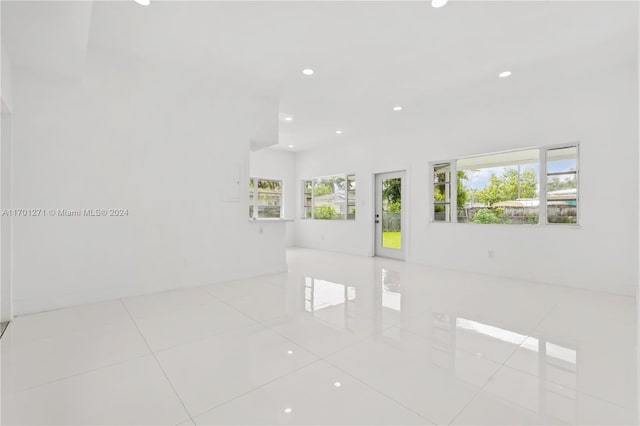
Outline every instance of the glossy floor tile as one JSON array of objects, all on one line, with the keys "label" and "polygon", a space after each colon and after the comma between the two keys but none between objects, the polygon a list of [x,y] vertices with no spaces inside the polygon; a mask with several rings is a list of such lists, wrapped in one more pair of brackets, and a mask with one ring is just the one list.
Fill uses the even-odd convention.
[{"label": "glossy floor tile", "polygon": [[367,258],[301,249],[288,250],[289,272],[100,303],[15,318],[0,341],[2,424],[517,424],[638,424],[637,307],[634,299],[498,277],[419,266],[391,260]]},{"label": "glossy floor tile", "polygon": [[12,331],[14,341],[25,341],[57,336],[76,331],[87,330],[109,324],[130,324],[131,320],[128,312],[120,301],[110,301],[101,303],[90,304],[64,309],[24,316],[15,318],[7,329]]},{"label": "glossy floor tile", "polygon": [[637,424],[637,413],[633,410],[625,408],[599,398],[595,398],[580,392],[546,381],[542,381],[537,377],[506,367],[501,369],[481,393],[454,423],[493,424],[500,422],[503,417],[503,412],[516,412],[537,424],[622,424]]},{"label": "glossy floor tile", "polygon": [[316,357],[274,332],[259,325],[218,335],[202,341],[173,348],[156,354],[159,362],[189,411],[193,415],[199,414],[219,404],[230,400],[315,361]]},{"label": "glossy floor tile", "polygon": [[328,362],[368,384],[378,391],[387,395],[437,424],[448,424],[479,391],[498,370],[501,366],[480,356],[457,350],[449,339],[429,340],[394,327],[327,358]]},{"label": "glossy floor tile", "polygon": [[54,424],[58,425],[107,424],[160,424],[171,425],[179,423],[189,417],[152,355],[103,368],[24,391],[2,395],[2,424]]},{"label": "glossy floor tile", "polygon": [[324,357],[354,344],[389,327],[381,322],[368,318],[363,318],[355,316],[347,316],[338,308],[332,307],[317,315],[302,314],[270,321],[264,323],[278,333],[320,357]]},{"label": "glossy floor tile", "polygon": [[188,289],[168,291],[149,295],[145,295],[123,299],[124,305],[132,317],[136,319],[146,318],[171,312],[212,303],[218,300],[211,296],[204,289],[198,288],[188,288]]},{"label": "glossy floor tile", "polygon": [[431,424],[430,422],[358,381],[351,376],[322,361],[318,362],[288,375],[201,415],[194,419],[197,424],[320,424]]},{"label": "glossy floor tile", "polygon": [[259,321],[263,321],[285,317],[287,313],[288,306],[286,292],[284,288],[288,279],[288,275],[279,274],[206,286],[204,288],[207,292],[253,319]]},{"label": "glossy floor tile", "polygon": [[145,355],[149,355],[151,352],[134,324],[120,324],[116,323],[87,330],[83,330],[57,336],[34,340],[13,342],[14,331],[10,327],[1,342],[3,374],[7,376],[13,391],[20,391],[60,379]]},{"label": "glossy floor tile", "polygon": [[224,303],[217,301],[213,302],[134,320],[152,350],[157,351],[200,340],[216,334],[234,330],[256,324],[256,322],[240,312]]}]

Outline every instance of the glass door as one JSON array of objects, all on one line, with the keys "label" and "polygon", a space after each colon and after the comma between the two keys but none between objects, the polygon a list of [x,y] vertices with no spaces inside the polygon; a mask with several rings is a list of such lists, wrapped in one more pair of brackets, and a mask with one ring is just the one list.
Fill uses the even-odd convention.
[{"label": "glass door", "polygon": [[406,208],[406,200],[403,200],[405,192],[405,171],[399,172],[376,174],[376,195],[375,226],[376,256],[386,257],[404,260],[405,256],[405,236],[402,228],[404,216],[403,209]]}]

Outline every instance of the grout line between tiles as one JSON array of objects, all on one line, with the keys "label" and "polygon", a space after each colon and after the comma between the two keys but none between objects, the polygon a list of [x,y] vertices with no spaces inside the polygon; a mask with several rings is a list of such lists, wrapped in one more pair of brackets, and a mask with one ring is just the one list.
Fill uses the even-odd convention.
[{"label": "grout line between tiles", "polygon": [[121,304],[122,304],[129,315],[135,326],[151,353],[153,357],[168,383],[174,392],[177,398],[183,407],[190,420],[195,424],[192,416],[173,384],[169,378],[166,372],[159,361],[156,355],[151,348],[146,339],[135,320],[122,300],[120,299]]},{"label": "grout line between tiles", "polygon": [[106,368],[111,367],[129,362],[135,360],[146,357],[150,354],[144,354],[142,355],[138,355],[133,357],[103,365],[80,372],[56,379],[48,381],[21,389],[15,392],[17,394],[28,391],[32,390],[39,387],[49,385],[87,374]]},{"label": "grout line between tiles", "polygon": [[371,389],[375,392],[392,401],[396,404],[404,408],[419,417],[429,422],[434,425],[437,425],[438,423],[419,413],[402,403],[396,400],[396,399],[374,387],[339,366],[334,364],[325,358],[321,360],[325,362],[335,368],[341,371],[345,374],[351,377],[365,386]]},{"label": "grout line between tiles", "polygon": [[[594,394],[569,387],[552,381],[546,380],[542,380],[544,383],[552,385],[562,389],[586,396],[614,406],[620,409],[628,411],[632,411],[635,410],[631,407],[626,406],[618,402],[613,401]],[[499,370],[505,369],[512,370],[530,377],[537,378],[540,382],[540,377],[537,375],[530,372],[519,369],[514,367],[503,365]],[[505,400],[505,398],[499,397],[498,398]]]},{"label": "grout line between tiles", "polygon": [[[375,331],[367,334],[366,335],[343,347],[324,355],[319,354],[312,350],[306,346],[293,340],[286,335],[279,331],[274,328],[276,326],[265,325],[267,324],[261,324],[266,328],[284,338],[294,344],[302,348],[320,359],[324,360],[326,358],[357,345],[362,343],[370,338],[375,335]],[[393,325],[383,324],[383,331],[394,327]]]},{"label": "grout line between tiles", "polygon": [[[613,401],[591,393],[571,388],[553,381],[545,380],[546,382],[562,388],[576,392],[613,405],[622,409],[628,410],[632,410],[634,409],[618,402]],[[523,341],[509,356],[501,366],[500,371],[504,367],[511,369],[530,376],[540,378],[536,375],[531,373],[531,372],[507,365],[508,362],[522,346]],[[534,327],[530,333],[529,337],[533,337],[534,333],[538,330],[544,321],[559,307],[562,302],[558,301],[551,307],[547,311],[543,317]]]},{"label": "grout line between tiles", "polygon": [[[151,319],[158,316],[168,315],[200,308],[208,307],[220,302],[219,300],[213,296],[207,293],[207,297],[208,296],[212,297],[210,301],[199,301],[198,303],[183,305],[185,306],[174,307],[158,312],[142,314],[144,315],[140,316],[141,315],[136,316],[130,315],[133,319],[142,321]],[[126,306],[126,305],[123,300],[123,305]]]},{"label": "grout line between tiles", "polygon": [[282,379],[323,360],[319,358],[308,363],[294,369],[257,387],[248,390],[234,397],[224,401],[193,416],[192,417],[192,421],[196,424],[194,419],[214,410],[235,400],[249,394],[262,388],[270,384]]},{"label": "grout line between tiles", "polygon": [[[306,347],[306,346],[291,339],[286,335],[276,329],[276,325],[269,324],[269,322],[282,318],[290,319],[284,315],[262,320],[256,319],[247,314],[229,303],[220,299],[219,300],[239,312],[255,321],[267,329],[279,335],[289,341],[321,359],[332,355],[346,349],[351,346],[362,342],[375,334],[375,331],[367,334],[361,338],[358,339],[354,342],[344,347],[323,356]],[[382,330],[386,330],[396,326],[396,324],[383,322],[382,320],[378,320],[374,317],[367,316],[366,319],[369,319],[373,321],[379,321],[382,326]],[[320,322],[325,323],[325,321],[320,320]],[[331,325],[328,321],[326,325]]]},{"label": "grout line between tiles", "polygon": [[[476,353],[464,348],[456,348],[455,350],[471,356],[478,357],[488,362],[499,365],[500,367],[504,365],[509,358],[513,355],[530,336],[527,334],[523,340],[519,344],[514,344],[515,348],[508,356],[504,362],[497,361],[484,356],[481,356]],[[430,338],[418,333],[411,330],[405,329],[400,325],[391,325],[403,332],[407,333],[424,341],[431,342]]]},{"label": "grout line between tiles", "polygon": [[482,386],[478,388],[478,389],[473,396],[455,415],[449,422],[448,425],[452,425],[455,421],[467,408],[480,394],[488,385],[493,377],[502,369],[501,365],[487,380]]},{"label": "grout line between tiles", "polygon": [[[97,371],[106,368],[115,366],[148,356],[149,352],[144,354],[133,356],[129,358],[119,360],[88,369],[51,380],[46,381],[35,385],[28,386],[22,389],[17,390],[16,393],[20,393],[32,390],[41,386],[49,385]],[[90,329],[84,330],[83,328],[66,332],[65,335],[87,332]],[[96,326],[95,328],[101,328],[110,326],[117,323],[115,321],[111,321]],[[26,342],[31,342],[36,340],[49,339],[55,338],[57,336],[48,336],[43,338],[26,340]],[[128,316],[132,321],[134,326],[138,332],[140,332],[135,323],[127,311]]]},{"label": "grout line between tiles", "polygon": [[536,331],[538,330],[541,325],[547,318],[556,308],[560,302],[557,302],[544,313],[542,317],[531,329],[528,334],[526,339],[517,346],[505,360],[502,364],[502,366],[506,366],[507,362],[511,359],[522,346],[526,340],[533,336]]},{"label": "grout line between tiles", "polygon": [[[312,352],[278,333],[270,327],[253,318],[229,303],[212,294],[207,292],[210,295],[217,300],[241,314],[256,323],[246,327],[252,327],[259,326],[280,336],[313,355],[316,359],[257,387],[251,389],[228,400],[226,400],[208,409],[194,415],[193,415],[187,410],[186,406],[180,397],[160,363],[155,354],[146,341],[134,318],[129,314],[139,331],[164,374],[189,416],[189,419],[196,425],[195,418],[200,416],[221,406],[229,403],[234,400],[259,389],[265,386],[283,378],[300,370],[310,366],[317,362],[321,361],[321,358]],[[211,335],[201,340],[205,340],[215,336]],[[216,335],[224,334],[227,332],[217,333]],[[234,330],[228,331],[233,333]],[[181,346],[180,344],[173,347]]]},{"label": "grout line between tiles", "polygon": [[498,363],[499,367],[478,390],[468,402],[452,419],[449,423],[450,426],[468,407],[474,401],[475,401],[482,391],[488,386],[492,379],[504,369],[511,368],[505,364],[513,357],[522,346],[526,340],[533,336],[533,335],[540,326],[556,308],[560,302],[556,302],[553,306],[546,310],[542,317],[530,330],[527,334],[527,337],[519,344],[513,350],[502,363]]},{"label": "grout line between tiles", "polygon": [[[326,355],[322,356],[310,350],[286,336],[271,328],[270,329],[274,332],[280,335],[287,340],[301,347],[319,358],[316,362],[322,361],[346,374],[375,392],[390,400],[421,418],[433,424],[437,424],[430,419],[418,413],[386,394],[373,387],[367,383],[336,365],[329,361],[327,358],[348,349],[361,344],[375,335],[375,331],[360,339],[344,347],[330,353]],[[381,323],[383,330],[386,330],[396,326],[392,325]]]},{"label": "grout line between tiles", "polygon": [[213,338],[236,332],[239,332],[246,329],[257,328],[263,324],[255,323],[257,324],[250,324],[228,329],[222,331],[214,332],[209,331],[208,333],[200,337],[184,342],[173,344],[169,346],[160,348],[152,351],[152,352],[157,354],[165,352],[182,346],[195,344],[200,343]]},{"label": "grout line between tiles", "polygon": [[[422,415],[419,414],[385,394],[365,383],[356,377],[327,361],[326,358],[363,342],[372,337],[376,333],[370,333],[345,347],[332,352],[324,356],[320,355],[303,345],[291,339],[277,330],[273,326],[263,323],[270,320],[259,321],[253,318],[248,315],[229,303],[221,299],[214,295],[211,296],[218,298],[223,303],[227,305],[255,321],[266,329],[278,335],[286,340],[308,352],[317,358],[317,359],[308,364],[304,365],[262,385],[221,403],[202,412],[193,416],[192,419],[214,410],[235,400],[279,380],[321,361],[325,362],[333,367],[338,369],[374,391],[404,408],[421,418],[435,425],[436,423]],[[383,330],[390,329],[396,325],[381,323]]]},{"label": "grout line between tiles", "polygon": [[[187,342],[183,342],[175,344],[155,350],[151,349],[153,353],[160,353],[166,351],[185,345],[192,344],[204,341],[214,337],[253,327],[260,326],[265,327],[261,322],[253,318],[235,307],[229,303],[210,293],[203,287],[195,287],[201,289],[207,293],[212,298],[214,303],[210,303],[198,305],[196,307],[204,307],[213,305],[215,302],[226,306],[240,314],[253,323],[251,324],[241,326],[216,332],[209,332],[203,336]],[[195,308],[190,306],[167,312],[166,313],[172,313],[189,310]],[[164,315],[165,313],[156,314],[138,318],[140,320],[147,320],[158,315]],[[136,318],[134,318],[129,312],[129,315],[136,325],[137,326]]]},{"label": "grout line between tiles", "polygon": [[211,293],[210,293],[205,289],[204,289],[206,292],[218,301],[223,304],[231,308],[249,319],[259,324],[264,326],[261,321],[257,319],[252,317],[246,313],[234,306],[230,303]]},{"label": "grout line between tiles", "polygon": [[[271,325],[263,324],[269,320],[262,321],[256,320],[265,328],[279,335],[293,344],[302,348],[318,358],[315,362],[323,361],[346,374],[367,387],[398,405],[406,409],[417,416],[435,425],[437,423],[425,416],[420,414],[393,398],[381,391],[375,388],[343,369],[327,360],[327,358],[352,347],[361,344],[375,335],[375,331],[361,338],[342,348],[338,349],[323,356],[317,353],[304,345],[296,342],[277,330]],[[270,382],[236,397],[230,400],[220,404],[194,417],[196,417],[213,410],[236,399],[282,378],[287,376],[292,373],[300,369],[297,369],[278,378]],[[401,328],[394,324],[388,324],[381,322],[382,330],[387,330],[393,328]],[[249,316],[232,305],[221,299],[218,299],[224,303],[235,309],[239,312],[247,316]],[[417,337],[423,338],[424,337],[411,333]],[[476,393],[469,403],[475,399]],[[500,365],[494,374],[502,367]],[[302,368],[305,368],[313,363],[312,363]],[[477,393],[487,384],[485,384]]]}]

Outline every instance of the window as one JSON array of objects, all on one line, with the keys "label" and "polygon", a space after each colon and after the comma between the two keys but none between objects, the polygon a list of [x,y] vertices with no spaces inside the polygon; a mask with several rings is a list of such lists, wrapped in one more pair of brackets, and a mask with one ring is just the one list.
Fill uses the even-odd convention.
[{"label": "window", "polygon": [[451,200],[451,193],[450,189],[451,177],[451,163],[440,163],[434,165],[434,189],[433,193],[434,211],[434,221],[441,222],[450,222]]},{"label": "window", "polygon": [[304,213],[303,218],[312,218],[313,198],[312,190],[313,188],[313,180],[307,180],[303,182],[303,189],[304,187],[303,200],[304,200],[303,205]]},{"label": "window", "polygon": [[341,220],[345,219],[346,213],[345,203],[346,199],[346,182],[344,176],[331,176],[317,179],[314,183],[314,198],[313,211],[315,219],[336,220]]},{"label": "window", "polygon": [[547,176],[547,217],[548,223],[567,223],[576,224],[578,207],[577,202],[578,179],[577,164],[577,146],[572,146],[568,147],[547,149],[547,164],[546,168]]},{"label": "window", "polygon": [[538,223],[539,217],[539,149],[533,149],[495,154],[457,160],[458,179],[457,210],[459,222],[485,223],[528,224]]},{"label": "window", "polygon": [[280,219],[282,215],[282,181],[277,180],[254,178],[250,178],[249,183],[249,219]]},{"label": "window", "polygon": [[306,180],[302,181],[303,193],[303,218],[323,220],[354,220],[356,212],[356,182],[355,175],[336,175]]},{"label": "window", "polygon": [[[433,221],[485,224],[513,224],[564,223],[577,224],[578,174],[578,145],[556,147],[547,147],[514,151],[470,157],[448,162],[438,162],[433,164]],[[456,184],[452,185],[452,177],[454,175]]]},{"label": "window", "polygon": [[348,175],[347,178],[347,219],[351,220],[355,220],[356,208],[356,186],[355,175]]}]

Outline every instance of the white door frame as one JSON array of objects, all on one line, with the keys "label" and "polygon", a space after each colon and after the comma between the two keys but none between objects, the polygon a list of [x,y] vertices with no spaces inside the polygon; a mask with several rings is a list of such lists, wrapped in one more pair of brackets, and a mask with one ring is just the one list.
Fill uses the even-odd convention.
[{"label": "white door frame", "polygon": [[[377,256],[391,258],[401,260],[405,260],[407,248],[407,232],[408,227],[407,218],[408,200],[407,193],[407,174],[405,170],[391,172],[379,173],[374,174],[374,239],[374,255]],[[395,249],[382,247],[382,180],[392,178],[401,178],[401,198],[402,202],[401,215],[401,249]]]}]

